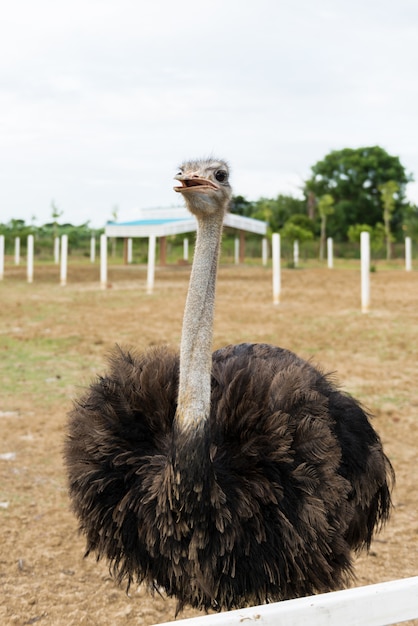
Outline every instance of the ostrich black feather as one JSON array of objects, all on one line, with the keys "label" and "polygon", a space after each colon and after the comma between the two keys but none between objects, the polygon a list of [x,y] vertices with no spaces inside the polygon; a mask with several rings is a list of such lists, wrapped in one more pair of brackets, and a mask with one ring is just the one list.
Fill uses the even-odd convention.
[{"label": "ostrich black feather", "polygon": [[71,414],[64,450],[73,507],[87,540],[87,552],[108,559],[119,582],[144,582],[177,598],[179,610],[188,603],[194,607],[222,609],[297,597],[340,588],[352,577],[352,551],[368,547],[375,531],[389,517],[393,470],[367,414],[355,399],[339,391],[331,378],[289,351],[265,344],[244,344],[225,347],[212,355],[211,415],[195,432],[175,428],[179,370],[179,355],[162,346],[139,355],[117,349],[112,355],[107,375],[98,379],[75,405]]}]

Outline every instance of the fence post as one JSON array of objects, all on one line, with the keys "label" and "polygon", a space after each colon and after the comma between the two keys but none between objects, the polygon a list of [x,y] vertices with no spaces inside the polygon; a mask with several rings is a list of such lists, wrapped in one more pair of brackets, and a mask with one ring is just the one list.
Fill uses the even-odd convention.
[{"label": "fence post", "polygon": [[15,237],[15,242],[14,257],[14,261],[15,265],[19,265],[20,263],[20,237]]},{"label": "fence post", "polygon": [[3,280],[4,276],[4,261],[5,243],[5,239],[4,235],[0,235],[0,280]]},{"label": "fence post", "polygon": [[155,263],[156,245],[156,235],[149,235],[148,255],[147,278],[147,293],[152,294],[154,286]]},{"label": "fence post", "polygon": [[59,264],[60,256],[60,240],[58,236],[57,235],[54,239],[54,262],[57,266]]},{"label": "fence post", "polygon": [[370,303],[370,234],[366,231],[362,231],[361,234],[361,308],[363,313],[367,313],[369,311]]},{"label": "fence post", "polygon": [[410,238],[409,236],[405,238],[405,267],[406,271],[411,271],[412,269],[412,251],[411,236]]},{"label": "fence post", "polygon": [[90,262],[93,263],[95,262],[96,242],[95,238],[93,235],[90,240]]},{"label": "fence post", "polygon": [[268,258],[268,245],[267,238],[264,237],[262,240],[262,264],[263,266],[267,266]]},{"label": "fence post", "polygon": [[272,236],[272,254],[273,276],[273,304],[277,306],[280,302],[281,282],[280,254],[281,256],[280,247],[280,234],[274,233]]},{"label": "fence post", "polygon": [[295,240],[293,244],[293,253],[294,263],[294,267],[297,268],[299,263],[299,241],[297,240]]},{"label": "fence post", "polygon": [[107,238],[105,234],[101,234],[100,239],[100,286],[103,290],[107,288]]},{"label": "fence post", "polygon": [[34,263],[34,235],[28,235],[27,242],[27,283],[33,283]]},{"label": "fence post", "polygon": [[328,268],[332,269],[333,267],[333,240],[330,236],[327,239],[327,262]]},{"label": "fence post", "polygon": [[63,234],[61,238],[61,254],[60,277],[60,282],[61,286],[65,286],[67,281],[67,267],[68,245],[68,235]]},{"label": "fence post", "polygon": [[127,241],[127,262],[128,264],[132,264],[133,258],[133,240],[130,236]]},{"label": "fence post", "polygon": [[237,266],[239,264],[240,244],[239,238],[237,237],[235,237],[234,242],[234,262]]},{"label": "fence post", "polygon": [[183,243],[183,260],[187,262],[189,258],[189,242],[188,238],[184,238]]}]

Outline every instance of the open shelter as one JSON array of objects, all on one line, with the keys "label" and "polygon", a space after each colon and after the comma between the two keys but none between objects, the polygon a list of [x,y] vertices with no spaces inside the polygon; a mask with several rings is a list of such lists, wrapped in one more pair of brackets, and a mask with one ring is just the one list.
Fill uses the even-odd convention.
[{"label": "open shelter", "polygon": [[[125,239],[125,255],[127,250],[127,241],[132,238],[148,238],[147,286],[148,291],[152,291],[154,282],[156,239],[160,239],[160,263],[164,266],[166,255],[166,237],[196,231],[197,224],[195,218],[183,207],[180,208],[166,208],[142,209],[138,210],[138,217],[135,221],[119,222],[109,222],[105,228],[106,237],[121,238]],[[224,226],[235,229],[240,233],[240,262],[244,261],[245,247],[245,231],[265,236],[267,232],[267,222],[230,213],[226,213],[224,220]]]}]

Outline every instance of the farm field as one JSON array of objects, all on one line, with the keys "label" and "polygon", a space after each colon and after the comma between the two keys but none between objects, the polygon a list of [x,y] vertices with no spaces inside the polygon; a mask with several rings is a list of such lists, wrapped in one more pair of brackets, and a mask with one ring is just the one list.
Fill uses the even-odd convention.
[{"label": "farm field", "polygon": [[[0,284],[0,624],[69,626],[148,625],[175,619],[175,601],[157,595],[151,597],[145,588],[131,588],[129,595],[112,580],[105,563],[96,563],[94,557],[83,559],[84,539],[77,534],[77,523],[70,510],[62,459],[66,416],[72,401],[92,379],[106,369],[106,355],[115,343],[140,349],[163,342],[178,346],[190,267],[178,266],[157,269],[154,295],[145,294],[146,269],[141,266],[109,266],[109,289],[99,290],[99,270],[88,263],[69,262],[67,286],[59,286],[59,269],[51,265],[35,266],[34,284],[26,284],[25,268],[6,265],[4,280]],[[333,372],[343,388],[360,399],[374,415],[374,423],[397,474],[392,519],[375,540],[368,555],[362,554],[356,560],[357,586],[418,575],[418,492],[416,488],[416,460],[418,445],[418,272],[382,268],[371,274],[371,310],[367,315],[360,312],[360,266],[354,262],[340,270],[317,267],[282,271],[281,305],[272,305],[271,270],[255,266],[221,266],[218,280],[214,348],[243,341],[266,342],[285,347]],[[185,610],[180,617],[196,615],[197,611]]]}]

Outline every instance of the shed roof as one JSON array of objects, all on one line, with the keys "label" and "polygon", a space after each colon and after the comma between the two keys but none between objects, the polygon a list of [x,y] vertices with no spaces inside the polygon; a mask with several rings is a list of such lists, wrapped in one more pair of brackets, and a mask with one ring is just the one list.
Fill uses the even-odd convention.
[{"label": "shed roof", "polygon": [[[196,220],[183,206],[182,208],[160,209],[142,209],[138,211],[138,219],[132,221],[120,222],[109,222],[105,228],[105,234],[110,237],[120,237],[124,238],[129,237],[146,237],[155,236],[159,237],[196,231]],[[230,227],[249,232],[265,235],[267,231],[267,223],[263,221],[245,217],[230,213],[226,213],[224,220],[224,225]]]}]

